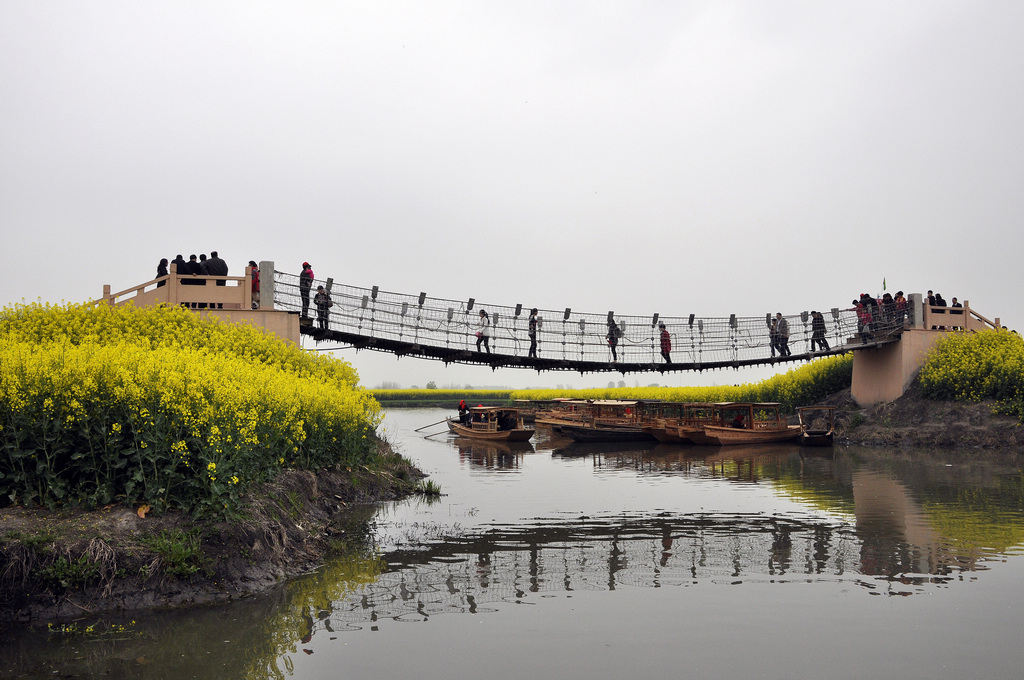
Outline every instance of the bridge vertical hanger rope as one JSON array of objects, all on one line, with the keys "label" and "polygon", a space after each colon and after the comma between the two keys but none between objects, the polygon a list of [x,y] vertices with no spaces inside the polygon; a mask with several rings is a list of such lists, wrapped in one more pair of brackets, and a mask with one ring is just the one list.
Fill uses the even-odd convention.
[{"label": "bridge vertical hanger rope", "polygon": [[[772,363],[768,326],[764,317],[741,317],[734,313],[724,318],[662,315],[647,316],[617,315],[614,319],[623,333],[617,348],[619,362],[613,367],[607,340],[607,315],[575,312],[568,306],[561,312],[539,308],[538,358],[525,357],[529,330],[521,315],[525,305],[476,304],[474,297],[464,301],[432,298],[423,292],[411,295],[336,284],[329,279],[335,304],[329,316],[329,328],[322,333],[311,320],[304,321],[302,332],[320,342],[328,340],[402,354],[411,354],[453,362],[519,366],[541,370],[614,370],[618,372],[688,370]],[[298,275],[274,270],[273,303],[277,310],[301,310]],[[832,354],[845,352],[847,339],[857,337],[857,318],[852,310],[831,309],[830,335],[834,338]],[[477,324],[472,315],[480,307],[490,312],[491,356],[475,350]],[[798,318],[803,325],[803,343],[793,334],[794,361],[812,358],[802,347],[808,349],[812,333],[806,311],[785,317],[792,327]],[[660,355],[660,322],[664,323],[673,341],[672,364],[666,364]],[[543,322],[554,320],[561,315],[561,331]],[[561,353],[549,342],[561,333]],[[891,338],[883,332],[882,342]]]}]

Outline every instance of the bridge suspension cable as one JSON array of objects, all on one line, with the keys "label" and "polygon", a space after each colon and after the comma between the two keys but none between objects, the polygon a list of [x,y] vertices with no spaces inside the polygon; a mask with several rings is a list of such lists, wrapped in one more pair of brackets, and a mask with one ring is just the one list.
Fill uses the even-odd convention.
[{"label": "bridge suspension cable", "polygon": [[[775,314],[753,317],[710,317],[618,314],[614,310],[600,313],[542,309],[537,330],[537,359],[529,358],[529,305],[506,305],[429,297],[425,293],[405,294],[347,285],[317,279],[309,292],[308,316],[315,321],[318,313],[313,300],[319,284],[329,288],[333,306],[327,310],[327,326],[322,331],[315,322],[304,324],[302,332],[320,341],[333,340],[354,346],[453,362],[525,367],[539,370],[622,371],[694,370],[770,363],[849,351],[848,340],[859,335],[857,312],[835,308],[822,312],[828,350],[810,351],[815,326],[809,311],[784,316],[789,328],[788,348],[793,355],[784,357],[772,347],[768,325]],[[301,312],[303,304],[298,275],[274,270],[274,308]],[[903,325],[893,315],[879,310],[872,326],[871,343],[894,341]],[[481,308],[487,312],[490,354],[476,349]],[[661,353],[661,323],[671,338],[670,364]],[[609,337],[610,318],[619,329],[614,364]]]}]

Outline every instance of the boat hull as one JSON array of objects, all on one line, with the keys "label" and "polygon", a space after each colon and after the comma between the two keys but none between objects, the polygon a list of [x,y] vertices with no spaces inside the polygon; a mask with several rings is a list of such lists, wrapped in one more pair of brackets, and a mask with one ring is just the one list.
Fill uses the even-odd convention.
[{"label": "boat hull", "polygon": [[834,445],[834,431],[823,433],[805,432],[801,433],[800,444],[804,446],[819,447],[826,447]]},{"label": "boat hull", "polygon": [[489,430],[475,429],[466,426],[453,419],[448,419],[448,424],[450,431],[461,437],[497,442],[522,442],[529,441],[532,437],[535,431],[531,429]]},{"label": "boat hull", "polygon": [[655,438],[638,427],[627,428],[623,427],[593,427],[563,424],[560,429],[561,433],[578,442],[655,442]]},{"label": "boat hull", "polygon": [[797,425],[792,425],[782,429],[749,429],[715,426],[704,426],[704,432],[705,436],[720,446],[732,445],[755,444],[790,441],[798,438],[801,434],[801,428]]}]

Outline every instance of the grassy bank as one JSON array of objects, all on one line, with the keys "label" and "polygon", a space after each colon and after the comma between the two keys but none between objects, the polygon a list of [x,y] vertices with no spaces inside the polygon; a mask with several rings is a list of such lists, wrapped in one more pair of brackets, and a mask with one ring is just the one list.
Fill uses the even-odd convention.
[{"label": "grassy bank", "polygon": [[0,507],[10,504],[94,507],[111,503],[186,511],[196,516],[230,514],[246,491],[286,469],[312,470],[373,464],[377,454],[375,430],[381,419],[378,401],[358,385],[358,376],[349,363],[306,352],[251,327],[202,319],[181,308],[136,309],[132,307],[21,305],[0,312],[0,440],[7,454],[0,461]]},{"label": "grassy bank", "polygon": [[210,602],[257,591],[316,566],[351,529],[337,527],[342,507],[413,493],[422,474],[375,435],[382,411],[348,363],[299,349],[250,327],[205,320],[181,308],[135,309],[131,307],[23,305],[0,311],[0,440],[6,455],[0,458],[0,625],[34,618],[53,619],[78,616],[82,612]]}]

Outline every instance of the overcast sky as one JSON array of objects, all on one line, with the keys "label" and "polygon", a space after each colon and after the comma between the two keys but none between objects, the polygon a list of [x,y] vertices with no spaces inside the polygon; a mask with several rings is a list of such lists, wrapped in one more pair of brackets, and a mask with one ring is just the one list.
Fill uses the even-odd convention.
[{"label": "overcast sky", "polygon": [[[118,291],[154,277],[159,258],[217,250],[237,275],[249,259],[275,261],[278,269],[296,274],[309,259],[318,277],[391,291],[530,307],[630,314],[750,316],[846,306],[860,292],[937,290],[1021,330],[1024,319],[1021,265],[1024,238],[1024,2],[863,1],[469,2],[146,2],[2,0],[0,9],[0,303],[80,301],[100,296],[105,282]],[[462,367],[346,349],[365,383],[604,386],[610,377]],[[734,371],[709,375],[627,376],[627,383],[695,384],[746,380]]]}]

